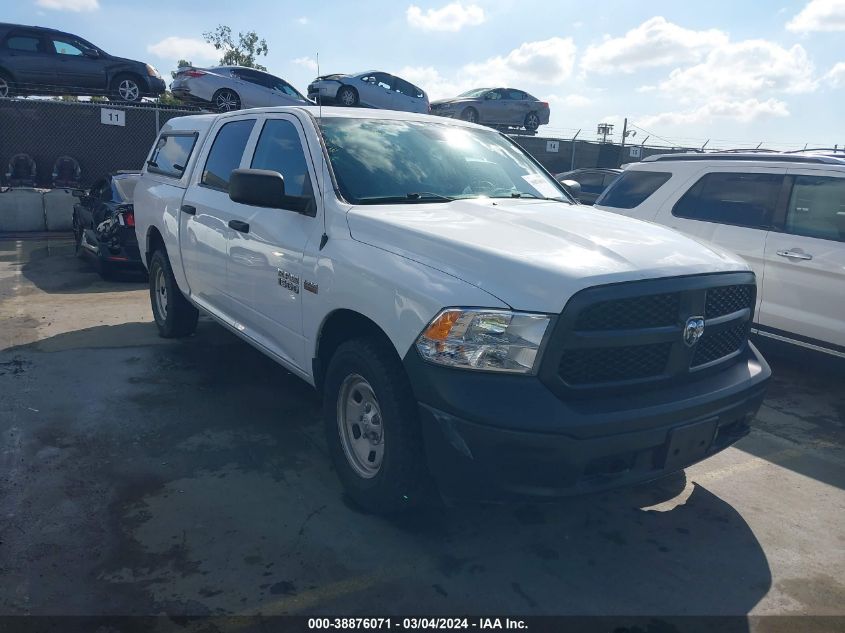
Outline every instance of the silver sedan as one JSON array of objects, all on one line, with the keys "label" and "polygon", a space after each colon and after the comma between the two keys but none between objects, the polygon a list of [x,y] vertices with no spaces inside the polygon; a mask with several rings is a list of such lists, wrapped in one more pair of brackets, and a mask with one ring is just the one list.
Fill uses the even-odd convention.
[{"label": "silver sedan", "polygon": [[317,77],[308,87],[308,98],[325,103],[330,103],[348,107],[360,106],[383,109],[405,111],[425,114],[429,112],[429,98],[423,90],[403,79],[382,71],[368,71],[351,75],[343,74],[334,74]]},{"label": "silver sedan", "polygon": [[271,106],[312,105],[305,97],[286,81],[280,78],[259,70],[237,66],[221,66],[209,68],[181,67],[177,72],[171,85],[171,92],[181,100],[211,108],[221,112],[247,108]]},{"label": "silver sedan", "polygon": [[459,118],[484,125],[523,128],[534,133],[540,125],[548,124],[550,113],[549,104],[540,100],[521,90],[509,88],[481,88],[468,91],[451,99],[438,100],[431,104],[431,114],[454,118]]}]

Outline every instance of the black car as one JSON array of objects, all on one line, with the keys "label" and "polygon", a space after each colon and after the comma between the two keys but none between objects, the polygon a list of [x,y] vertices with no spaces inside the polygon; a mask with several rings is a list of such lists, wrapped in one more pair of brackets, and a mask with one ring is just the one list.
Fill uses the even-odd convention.
[{"label": "black car", "polygon": [[556,179],[560,182],[567,180],[571,180],[577,182],[581,186],[580,192],[577,196],[579,203],[593,205],[603,191],[622,173],[623,169],[609,168],[582,168],[571,171],[557,174]]},{"label": "black car", "polygon": [[138,102],[145,96],[156,96],[164,92],[165,84],[155,67],[145,63],[113,56],[78,36],[46,28],[0,23],[0,99],[18,94],[107,95],[111,98],[126,102]]},{"label": "black car", "polygon": [[81,257],[89,257],[96,260],[99,273],[108,280],[117,271],[131,270],[140,272],[144,270],[136,235],[133,202],[134,188],[140,176],[139,172],[119,172],[96,182],[88,192],[78,189],[72,193],[81,199],[74,205],[73,226],[77,254]]}]

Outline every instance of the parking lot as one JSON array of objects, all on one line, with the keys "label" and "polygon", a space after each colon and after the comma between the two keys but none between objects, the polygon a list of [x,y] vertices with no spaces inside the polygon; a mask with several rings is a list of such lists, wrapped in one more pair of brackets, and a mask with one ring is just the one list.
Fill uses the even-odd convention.
[{"label": "parking lot", "polygon": [[373,614],[621,614],[625,615],[780,614],[842,615],[845,602],[845,396],[842,367],[774,350],[768,356],[776,375],[751,435],[737,445],[667,481],[636,489],[539,505],[464,505],[427,509],[403,518],[385,519],[362,514],[345,501],[327,456],[318,415],[321,402],[311,388],[211,321],[202,319],[197,334],[186,340],[160,340],[151,321],[147,285],[143,278],[106,282],[75,256],[70,238],[0,239],[0,528],[0,610],[4,614]]}]

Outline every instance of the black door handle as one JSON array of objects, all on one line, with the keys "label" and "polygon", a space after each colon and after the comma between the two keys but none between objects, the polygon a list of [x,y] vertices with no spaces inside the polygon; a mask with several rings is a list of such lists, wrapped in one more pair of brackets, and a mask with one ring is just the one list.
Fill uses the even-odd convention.
[{"label": "black door handle", "polygon": [[196,213],[196,209],[194,206],[190,205],[182,205],[181,207],[181,211],[186,214],[191,215],[195,215]]},{"label": "black door handle", "polygon": [[244,233],[248,233],[250,228],[248,223],[238,220],[232,220],[228,222],[228,227],[236,231]]}]

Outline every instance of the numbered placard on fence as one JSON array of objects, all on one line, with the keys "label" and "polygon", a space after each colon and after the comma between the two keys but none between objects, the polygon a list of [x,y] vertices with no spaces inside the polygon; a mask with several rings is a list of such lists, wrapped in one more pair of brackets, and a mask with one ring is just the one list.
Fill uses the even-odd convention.
[{"label": "numbered placard on fence", "polygon": [[559,151],[559,141],[553,140],[548,140],[546,144],[546,151],[551,153],[555,153]]},{"label": "numbered placard on fence", "polygon": [[107,125],[125,126],[125,111],[121,110],[101,108],[101,123]]},{"label": "numbered placard on fence", "polygon": [[640,158],[641,156],[641,148],[636,146],[632,146],[629,150],[629,156],[632,158]]}]

